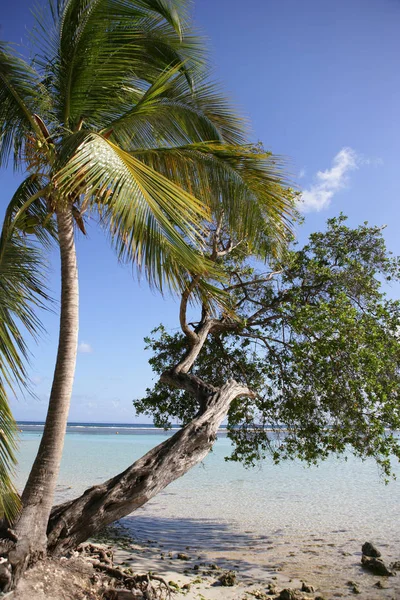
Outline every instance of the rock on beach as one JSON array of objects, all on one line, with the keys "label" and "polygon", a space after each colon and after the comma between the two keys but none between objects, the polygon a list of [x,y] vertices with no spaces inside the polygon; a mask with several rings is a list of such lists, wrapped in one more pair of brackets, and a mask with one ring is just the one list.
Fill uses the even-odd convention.
[{"label": "rock on beach", "polygon": [[377,558],[381,557],[381,552],[370,542],[365,542],[362,547],[362,554],[368,557],[372,557]]}]

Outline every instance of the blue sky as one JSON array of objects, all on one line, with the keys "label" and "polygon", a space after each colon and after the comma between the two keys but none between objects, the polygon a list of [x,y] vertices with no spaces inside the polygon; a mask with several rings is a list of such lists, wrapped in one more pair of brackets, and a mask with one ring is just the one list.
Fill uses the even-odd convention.
[{"label": "blue sky", "polygon": [[[399,255],[400,143],[399,107],[400,102],[399,52],[400,1],[395,0],[302,0],[195,0],[193,11],[195,24],[207,37],[214,71],[213,77],[221,82],[229,97],[251,121],[253,141],[261,140],[266,148],[285,157],[293,179],[304,193],[305,223],[298,231],[299,241],[304,241],[309,232],[323,228],[326,219],[343,211],[354,226],[366,220],[374,224],[387,224],[385,235],[389,248]],[[131,399],[141,396],[153,378],[142,338],[161,321],[171,328],[178,326],[176,301],[150,292],[145,281],[138,283],[129,267],[118,264],[101,232],[90,225],[88,238],[78,235],[81,307],[80,346],[70,417],[70,421],[136,422]],[[21,420],[42,420],[45,416],[56,352],[58,317],[56,303],[53,312],[42,315],[47,331],[38,344],[32,344],[31,375],[37,398],[21,397],[11,400],[15,416]],[[15,42],[26,42],[26,33],[32,23],[29,0],[3,1],[0,19],[0,38]],[[18,178],[9,170],[1,173],[2,209],[7,204]],[[52,252],[49,282],[54,298],[59,294],[57,253]]]}]

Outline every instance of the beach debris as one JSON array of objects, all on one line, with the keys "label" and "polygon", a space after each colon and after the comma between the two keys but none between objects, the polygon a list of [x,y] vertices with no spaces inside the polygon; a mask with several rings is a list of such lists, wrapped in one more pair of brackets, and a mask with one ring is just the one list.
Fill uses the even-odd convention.
[{"label": "beach debris", "polygon": [[136,590],[118,589],[114,588],[110,588],[106,590],[106,595],[103,597],[107,600],[131,600],[144,598],[142,592]]},{"label": "beach debris", "polygon": [[268,595],[274,595],[278,594],[278,589],[276,585],[272,583],[269,583],[267,587],[267,591]]},{"label": "beach debris", "polygon": [[394,570],[395,571],[400,571],[400,561],[396,561],[392,563],[391,562],[390,568]]},{"label": "beach debris", "polygon": [[353,581],[348,581],[347,584],[350,588],[351,592],[355,594],[360,594],[361,592],[361,591],[357,582]]},{"label": "beach debris", "polygon": [[382,582],[382,581],[378,580],[380,581],[378,581],[372,586],[377,588],[380,589],[386,589],[386,587]]},{"label": "beach debris", "polygon": [[217,572],[221,572],[223,570],[215,564],[214,563],[210,563],[206,569],[202,571],[202,575],[205,576],[211,577],[215,576]]},{"label": "beach debris", "polygon": [[269,600],[267,593],[264,592],[264,591],[258,589],[254,590],[250,590],[245,593],[254,597],[258,600]]},{"label": "beach debris", "polygon": [[113,561],[113,550],[109,547],[91,543],[85,543],[77,546],[77,557],[79,554],[83,554],[91,558],[95,558],[107,564],[112,565]]},{"label": "beach debris", "polygon": [[303,580],[302,584],[301,591],[307,593],[312,593],[316,590],[315,589],[312,585],[306,584]]},{"label": "beach debris", "polygon": [[187,554],[183,553],[178,553],[176,557],[177,559],[186,561],[189,560],[190,560],[190,558]]},{"label": "beach debris", "polygon": [[112,549],[108,547],[90,543],[86,543],[79,546],[76,554],[81,557],[97,571],[105,575],[110,579],[111,585],[107,585],[104,597],[105,600],[131,600],[135,599],[156,600],[169,600],[173,589],[163,578],[150,572],[145,574],[134,574],[133,569],[114,566]]},{"label": "beach debris", "polygon": [[10,584],[11,580],[11,567],[7,559],[1,556],[0,561],[0,584],[2,587],[2,589],[7,589],[7,586]]},{"label": "beach debris", "polygon": [[236,581],[237,577],[236,572],[230,570],[223,573],[223,574],[219,576],[218,581],[222,586],[229,587],[236,585]]},{"label": "beach debris", "polygon": [[369,557],[363,554],[361,559],[361,563],[364,568],[372,572],[373,574],[387,576],[394,576],[395,572],[389,569],[385,564],[382,559],[373,557]]},{"label": "beach debris", "polygon": [[305,600],[306,597],[305,597],[301,591],[296,589],[290,588],[286,588],[282,590],[281,591],[277,599],[278,600]]},{"label": "beach debris", "polygon": [[365,542],[362,546],[362,554],[366,556],[371,557],[377,558],[381,557],[381,552],[370,542]]}]

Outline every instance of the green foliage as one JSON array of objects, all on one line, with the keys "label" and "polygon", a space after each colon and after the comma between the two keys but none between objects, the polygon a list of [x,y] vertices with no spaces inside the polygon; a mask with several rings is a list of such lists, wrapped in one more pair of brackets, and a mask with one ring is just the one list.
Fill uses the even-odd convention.
[{"label": "green foliage", "polygon": [[203,274],[212,268],[203,255],[203,227],[217,210],[226,212],[233,230],[246,234],[255,251],[264,257],[273,247],[278,251],[286,244],[294,211],[293,196],[288,191],[279,159],[249,143],[246,124],[210,80],[203,43],[191,30],[188,17],[188,1],[134,0],[128,2],[117,0],[49,0],[48,5],[38,12],[32,64],[28,65],[7,45],[0,43],[0,165],[13,153],[15,164],[44,179],[44,197],[51,213],[61,206],[73,205],[77,225],[84,231],[83,214],[90,212],[101,221],[120,258],[131,260],[153,285],[161,289],[168,285],[175,290],[185,285],[189,273]]},{"label": "green foliage", "polygon": [[[256,398],[240,397],[232,403],[228,416],[229,436],[235,445],[231,458],[249,465],[269,454],[274,461],[297,457],[310,463],[326,458],[330,453],[344,454],[349,448],[361,458],[374,457],[387,475],[391,473],[390,458],[400,458],[400,447],[397,432],[400,428],[400,344],[400,302],[387,297],[385,290],[391,281],[399,281],[399,259],[387,252],[381,230],[366,223],[355,229],[347,227],[344,216],[329,220],[327,232],[311,234],[308,245],[299,250],[295,248],[288,253],[283,270],[268,282],[250,284],[261,279],[243,255],[228,260],[225,267],[231,276],[235,273],[247,286],[231,286],[231,305],[236,307],[236,320],[221,314],[220,327],[207,340],[191,372],[211,385],[220,386],[231,377],[244,383],[257,393]],[[182,390],[170,390],[166,384],[158,382],[143,399],[134,403],[137,411],[153,415],[157,424],[167,426],[172,417],[185,424],[200,410],[195,399]],[[158,375],[178,363],[186,349],[186,339],[179,333],[170,336],[161,325],[146,341],[154,356],[149,362]]]},{"label": "green foliage", "polygon": [[27,387],[27,379],[25,363],[28,357],[27,347],[22,334],[26,331],[36,337],[41,330],[41,324],[37,315],[37,309],[42,308],[48,299],[44,284],[44,276],[45,268],[40,251],[25,234],[16,229],[4,242],[0,263],[0,460],[0,518],[4,515],[11,520],[20,506],[18,497],[12,483],[13,468],[15,464],[15,456],[17,432],[16,424],[8,405],[7,394],[7,387],[13,389],[16,383],[19,387]]},{"label": "green foliage", "polygon": [[[190,29],[187,0],[50,0],[37,12],[30,64],[18,55],[15,48],[0,41],[0,167],[13,157],[14,166],[27,174],[7,208],[0,241],[1,290],[0,373],[3,381],[24,384],[26,350],[19,324],[35,335],[40,326],[34,307],[47,297],[37,274],[41,259],[29,235],[46,244],[55,236],[55,212],[70,210],[79,229],[85,234],[85,213],[97,218],[120,258],[129,261],[158,289],[184,290],[192,275],[198,275],[197,297],[214,294],[219,301],[222,293],[212,284],[222,273],[205,255],[207,225],[215,212],[227,211],[232,229],[246,235],[255,252],[264,257],[274,245],[278,252],[286,243],[294,210],[293,195],[288,189],[278,160],[249,143],[245,124],[210,80],[202,41]],[[14,429],[3,385],[0,398],[1,456],[0,482],[6,482],[6,474],[13,459],[11,433]]]},{"label": "green foliage", "polygon": [[21,58],[15,55],[9,45],[0,40],[0,166],[7,164],[10,154],[14,155],[14,168],[20,168],[28,137],[32,132],[39,133],[38,127],[33,115],[38,112],[46,106],[45,98],[46,92],[36,71]]}]

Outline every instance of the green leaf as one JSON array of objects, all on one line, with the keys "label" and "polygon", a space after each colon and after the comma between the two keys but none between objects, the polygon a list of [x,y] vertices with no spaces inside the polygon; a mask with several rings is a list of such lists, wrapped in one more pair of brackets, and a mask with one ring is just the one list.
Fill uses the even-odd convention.
[{"label": "green leaf", "polygon": [[[57,188],[65,198],[84,195],[92,208],[99,210],[103,220],[107,222],[113,239],[121,255],[135,262],[139,269],[144,269],[149,280],[161,288],[175,268],[188,273],[204,273],[208,268],[213,269],[201,254],[201,241],[202,221],[210,216],[207,207],[190,194],[165,177],[101,136],[89,134],[55,177]],[[189,242],[194,244],[194,250]]]},{"label": "green leaf", "polygon": [[228,222],[231,233],[239,239],[245,239],[256,256],[266,257],[275,245],[284,249],[292,235],[291,221],[294,215],[294,195],[284,180],[280,158],[268,153],[259,152],[254,146],[234,146],[217,142],[190,144],[177,148],[155,148],[151,150],[139,150],[133,154],[157,171],[167,176],[210,206],[214,215],[219,215],[223,210]]},{"label": "green leaf", "polygon": [[130,2],[122,2],[118,0],[73,0],[66,4],[61,17],[59,56],[54,69],[54,79],[58,92],[59,119],[72,128],[83,116],[92,127],[98,127],[108,115],[121,113],[120,109],[126,102],[133,80],[153,81],[167,66],[181,64],[189,81],[191,74],[202,61],[202,50],[197,38],[186,35],[182,38],[181,12],[177,8],[180,4],[157,0],[134,0]]},{"label": "green leaf", "polygon": [[15,463],[16,433],[16,425],[8,405],[6,387],[15,391],[15,386],[24,387],[28,386],[25,363],[28,358],[28,352],[23,333],[27,332],[35,338],[43,330],[37,313],[38,309],[44,308],[49,299],[44,282],[45,267],[41,254],[32,241],[21,234],[17,229],[13,229],[12,236],[4,228],[2,234],[4,242],[3,250],[0,260],[0,466],[0,489],[1,493],[0,514],[3,510],[6,517],[11,520],[19,509],[19,501],[12,483],[13,467]]},{"label": "green leaf", "polygon": [[28,135],[33,132],[40,136],[40,131],[34,117],[35,112],[39,112],[45,103],[44,99],[45,91],[36,72],[22,59],[12,54],[8,45],[0,41],[0,167],[7,164],[10,153],[14,154],[14,166],[19,168],[23,154]]}]

